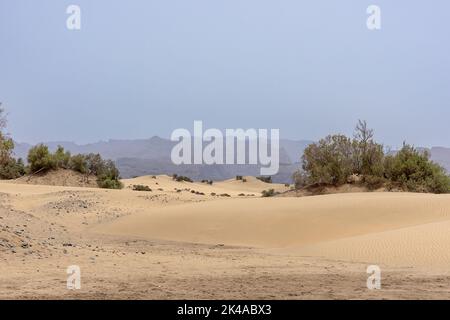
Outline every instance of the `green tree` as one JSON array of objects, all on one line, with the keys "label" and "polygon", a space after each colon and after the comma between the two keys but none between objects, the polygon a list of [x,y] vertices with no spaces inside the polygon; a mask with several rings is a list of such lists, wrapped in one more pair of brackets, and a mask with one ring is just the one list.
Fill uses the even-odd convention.
[{"label": "green tree", "polygon": [[58,145],[57,149],[53,155],[56,167],[59,168],[69,169],[69,164],[71,156],[70,152],[69,151],[65,151],[63,147],[59,145]]},{"label": "green tree", "polygon": [[53,169],[57,168],[54,156],[49,152],[48,146],[42,144],[38,144],[30,149],[28,155],[28,162],[30,170],[30,173],[44,172]]},{"label": "green tree", "polygon": [[366,121],[359,120],[355,129],[354,138],[352,143],[353,145],[354,173],[366,176],[383,177],[383,162],[384,156],[383,145],[376,143],[373,139],[374,133],[373,129],[369,129]]},{"label": "green tree", "polygon": [[0,104],[0,166],[3,165],[7,165],[10,161],[12,157],[12,153],[14,148],[14,143],[13,141],[8,135],[5,131],[7,123],[6,115],[5,112],[4,108],[1,107],[1,102]]},{"label": "green tree", "polygon": [[353,172],[353,154],[352,141],[347,137],[343,135],[330,135],[316,143],[309,145],[305,150],[302,159],[302,166],[306,176],[306,182],[309,184],[329,184],[338,185],[346,183],[347,179]]},{"label": "green tree", "polygon": [[70,169],[81,173],[84,174],[88,173],[87,163],[86,160],[85,156],[81,154],[78,154],[71,157],[69,163],[69,167]]},{"label": "green tree", "polygon": [[402,149],[394,155],[387,156],[384,163],[385,169],[385,176],[394,184],[407,191],[420,192],[446,193],[450,193],[450,177],[446,174],[445,169],[430,160],[428,151],[421,152],[409,145],[404,143]]},{"label": "green tree", "polygon": [[13,141],[5,131],[7,122],[5,111],[1,106],[0,102],[0,179],[14,179],[19,177],[24,174],[25,170],[23,162],[21,159],[17,160],[13,157],[14,143]]}]

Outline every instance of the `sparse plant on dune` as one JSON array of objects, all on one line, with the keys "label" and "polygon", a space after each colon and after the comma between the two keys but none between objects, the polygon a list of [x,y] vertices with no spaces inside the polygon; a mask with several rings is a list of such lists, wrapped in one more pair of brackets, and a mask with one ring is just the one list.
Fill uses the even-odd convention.
[{"label": "sparse plant on dune", "polygon": [[152,190],[149,186],[145,185],[133,185],[132,190],[137,191],[144,191],[151,192]]},{"label": "sparse plant on dune", "polygon": [[178,182],[182,182],[184,181],[192,183],[193,181],[192,179],[186,176],[182,176],[180,175],[174,174],[172,178],[174,178],[172,179]]},{"label": "sparse plant on dune", "polygon": [[263,190],[262,193],[262,197],[271,197],[277,194],[279,194],[273,189],[269,189],[267,190]]}]

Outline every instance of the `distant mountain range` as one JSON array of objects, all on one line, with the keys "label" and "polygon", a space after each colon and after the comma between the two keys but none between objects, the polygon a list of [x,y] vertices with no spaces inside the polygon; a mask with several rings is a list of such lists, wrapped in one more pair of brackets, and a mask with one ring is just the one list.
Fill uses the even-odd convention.
[{"label": "distant mountain range", "polygon": [[[155,136],[149,139],[133,140],[112,140],[82,145],[71,142],[60,141],[54,142],[45,142],[53,152],[60,145],[73,154],[82,153],[99,153],[105,158],[114,160],[121,173],[122,178],[127,178],[144,175],[171,174],[175,173],[188,176],[196,180],[206,179],[219,180],[228,179],[240,175],[251,175],[256,176],[260,175],[260,165],[176,165],[172,163],[170,156],[173,146],[178,143]],[[298,141],[281,139],[279,151],[280,157],[280,166],[279,173],[271,178],[277,182],[291,182],[291,177],[293,172],[300,167],[299,162],[304,150],[312,141],[302,140]],[[16,143],[15,150],[15,157],[26,159],[28,151],[33,145],[25,143]]]},{"label": "distant mountain range", "polygon": [[[71,142],[45,142],[53,152],[60,145],[73,154],[82,153],[99,153],[105,158],[114,160],[123,178],[146,175],[169,174],[175,173],[188,176],[196,180],[208,179],[221,180],[232,178],[238,175],[249,175],[256,176],[260,175],[260,165],[174,165],[170,158],[171,151],[176,142],[155,136],[149,139],[129,140],[111,140],[81,145]],[[302,140],[293,140],[281,139],[279,152],[280,156],[280,168],[278,174],[272,177],[273,181],[283,183],[290,183],[293,172],[300,168],[300,159],[305,148],[314,141]],[[432,160],[440,164],[450,173],[450,148],[438,147],[420,148],[430,152]],[[15,152],[16,157],[26,159],[28,151],[33,145],[25,143],[16,143]]]}]

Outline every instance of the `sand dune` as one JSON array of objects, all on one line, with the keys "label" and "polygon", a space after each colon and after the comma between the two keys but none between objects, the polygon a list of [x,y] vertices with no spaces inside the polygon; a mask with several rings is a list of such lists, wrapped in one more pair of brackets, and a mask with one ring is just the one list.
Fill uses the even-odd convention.
[{"label": "sand dune", "polygon": [[[96,231],[109,234],[132,235],[152,239],[161,239],[201,243],[252,246],[263,248],[287,248],[306,255],[316,255],[354,261],[376,261],[398,265],[408,265],[415,262],[441,264],[450,267],[450,235],[448,231],[450,216],[450,195],[438,195],[402,193],[358,193],[296,198],[269,198],[224,200],[204,203],[188,204],[160,209],[121,218],[109,224],[99,226]],[[426,248],[431,248],[424,255]]]},{"label": "sand dune", "polygon": [[134,185],[146,185],[155,190],[162,188],[165,191],[172,191],[176,189],[188,189],[202,192],[209,196],[212,193],[220,194],[227,193],[234,196],[241,194],[259,196],[263,190],[272,189],[276,191],[283,192],[290,189],[283,184],[269,183],[262,182],[254,177],[244,177],[246,181],[231,179],[223,181],[216,181],[211,185],[199,182],[179,182],[175,181],[170,177],[166,175],[160,175],[156,176],[145,176],[129,179],[122,180],[126,188],[128,188]]},{"label": "sand dune", "polygon": [[[254,178],[247,178],[247,182],[228,180],[211,184],[178,182],[167,176],[146,177],[124,180],[124,190],[22,184],[0,181],[0,298],[22,297],[29,298],[49,297],[92,298],[249,298],[374,298],[424,298],[450,296],[447,287],[441,285],[450,269],[450,195],[375,192],[371,193],[349,193],[318,196],[261,198],[260,191],[271,188],[281,191],[288,189],[283,185],[267,184]],[[365,289],[366,269],[368,263],[381,265],[394,289],[377,293],[369,292]],[[73,293],[65,288],[66,267],[73,264],[80,265],[83,271],[83,291]],[[130,187],[135,184],[149,185],[151,192],[133,191]],[[231,197],[210,196],[227,192]],[[401,282],[412,277],[417,280]],[[22,290],[25,282],[28,289]]]},{"label": "sand dune", "polygon": [[384,266],[396,266],[410,268],[420,268],[430,271],[437,271],[450,272],[450,221],[439,221],[441,222],[429,223],[416,226],[375,233],[320,243],[291,250],[291,252],[308,256],[319,256],[348,261],[357,261]]}]

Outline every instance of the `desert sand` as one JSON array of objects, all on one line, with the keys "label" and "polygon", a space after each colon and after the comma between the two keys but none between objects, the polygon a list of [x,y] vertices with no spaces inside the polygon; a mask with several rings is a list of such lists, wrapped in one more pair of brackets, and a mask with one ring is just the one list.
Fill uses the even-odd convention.
[{"label": "desert sand", "polygon": [[[124,190],[106,190],[97,188],[26,184],[22,181],[0,182],[0,299],[297,299],[423,299],[450,298],[450,195],[374,192],[345,193],[318,196],[261,198],[261,191],[273,188],[281,193],[290,189],[284,185],[268,184],[247,176],[247,182],[228,180],[211,184],[178,182],[167,176],[145,177],[124,180]],[[375,264],[382,269],[382,290],[368,290],[366,267]],[[81,290],[68,290],[66,268],[77,264],[81,269]],[[132,191],[132,186],[138,184],[149,185],[151,192]]]}]

